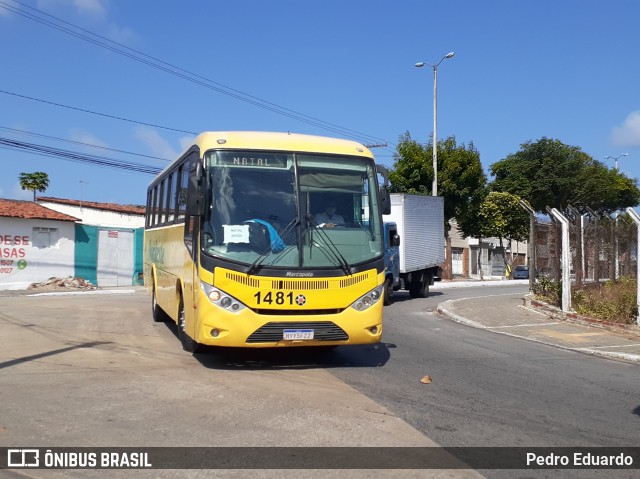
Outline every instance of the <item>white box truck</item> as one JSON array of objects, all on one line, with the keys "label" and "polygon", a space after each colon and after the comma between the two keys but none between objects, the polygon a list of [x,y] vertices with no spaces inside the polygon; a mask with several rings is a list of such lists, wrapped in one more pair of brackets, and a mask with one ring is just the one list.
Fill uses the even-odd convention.
[{"label": "white box truck", "polygon": [[425,196],[400,193],[402,194],[391,194],[391,214],[384,216],[385,228],[385,257],[387,264],[387,283],[385,289],[385,304],[390,304],[394,291],[405,289],[409,291],[411,297],[428,297],[429,287],[433,283],[445,258],[444,213],[444,201],[442,197]]}]

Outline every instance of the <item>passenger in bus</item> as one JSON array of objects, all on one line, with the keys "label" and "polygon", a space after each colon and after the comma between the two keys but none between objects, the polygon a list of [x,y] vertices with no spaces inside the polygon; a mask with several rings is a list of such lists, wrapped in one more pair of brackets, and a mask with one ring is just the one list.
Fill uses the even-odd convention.
[{"label": "passenger in bus", "polygon": [[317,225],[321,227],[326,227],[330,228],[339,225],[344,225],[345,223],[344,217],[336,213],[336,200],[331,200],[326,203],[325,210],[315,215],[314,220]]}]

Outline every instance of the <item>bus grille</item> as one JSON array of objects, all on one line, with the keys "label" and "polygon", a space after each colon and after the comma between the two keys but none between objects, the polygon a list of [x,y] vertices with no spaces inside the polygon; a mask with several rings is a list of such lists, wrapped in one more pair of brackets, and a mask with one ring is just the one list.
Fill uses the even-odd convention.
[{"label": "bus grille", "polygon": [[234,282],[248,287],[265,289],[280,290],[307,291],[318,290],[343,289],[353,286],[369,279],[369,275],[367,272],[355,274],[342,279],[338,278],[333,279],[284,279],[262,278],[234,272],[226,271],[225,274],[227,279]]},{"label": "bus grille", "polygon": [[255,288],[259,287],[259,280],[255,278],[250,277],[246,275],[229,272],[226,273],[227,278],[243,285],[248,286]]},{"label": "bus grille", "polygon": [[249,336],[246,342],[249,343],[274,342],[280,342],[283,338],[283,329],[314,329],[314,340],[325,341],[334,341],[349,340],[348,336],[346,332],[332,322],[271,322],[262,326]]},{"label": "bus grille", "polygon": [[322,290],[329,289],[329,280],[298,281],[300,280],[272,280],[272,289],[277,290]]}]

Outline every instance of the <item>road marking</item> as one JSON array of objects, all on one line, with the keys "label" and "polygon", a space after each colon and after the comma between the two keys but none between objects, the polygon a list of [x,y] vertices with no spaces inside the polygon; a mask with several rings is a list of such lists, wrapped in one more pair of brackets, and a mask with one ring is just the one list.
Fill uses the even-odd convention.
[{"label": "road marking", "polygon": [[509,328],[530,327],[542,326],[551,325],[562,324],[558,322],[550,322],[548,323],[531,323],[527,324],[509,325],[501,326],[487,327],[487,329],[496,329]]},{"label": "road marking", "polygon": [[544,335],[550,337],[563,340],[570,343],[576,343],[587,342],[590,340],[584,336],[599,336],[606,335],[606,333],[587,333],[569,333],[560,331],[550,330],[540,330],[539,332]]}]

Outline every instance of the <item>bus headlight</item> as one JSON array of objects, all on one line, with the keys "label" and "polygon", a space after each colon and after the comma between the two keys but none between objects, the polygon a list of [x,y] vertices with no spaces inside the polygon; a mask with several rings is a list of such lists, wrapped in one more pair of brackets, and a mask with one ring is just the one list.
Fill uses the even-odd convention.
[{"label": "bus headlight", "polygon": [[245,308],[245,305],[235,298],[221,290],[201,281],[201,289],[210,301],[214,304],[228,311],[237,312]]},{"label": "bus headlight", "polygon": [[350,306],[359,311],[365,310],[374,304],[379,301],[382,296],[382,290],[385,285],[381,285],[376,288],[370,291],[357,300]]}]

